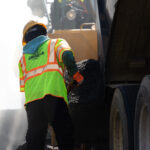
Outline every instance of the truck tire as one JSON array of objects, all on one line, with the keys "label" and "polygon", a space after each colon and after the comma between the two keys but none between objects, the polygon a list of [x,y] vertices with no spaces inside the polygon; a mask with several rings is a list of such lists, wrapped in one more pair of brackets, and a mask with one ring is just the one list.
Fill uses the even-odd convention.
[{"label": "truck tire", "polygon": [[135,150],[150,150],[150,76],[145,76],[144,79],[143,79],[138,93],[136,105],[135,117],[134,128],[134,132],[135,140],[134,142],[135,146]]},{"label": "truck tire", "polygon": [[110,138],[110,150],[133,150],[134,145],[133,126],[133,122],[135,107],[136,97],[138,90],[138,86],[136,85],[132,85],[128,86],[124,86],[116,88],[116,89],[113,96],[112,101],[110,113]]}]

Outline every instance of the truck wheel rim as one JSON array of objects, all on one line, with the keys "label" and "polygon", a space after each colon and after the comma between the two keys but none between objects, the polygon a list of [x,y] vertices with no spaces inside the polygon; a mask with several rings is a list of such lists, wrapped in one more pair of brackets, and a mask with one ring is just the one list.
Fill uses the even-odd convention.
[{"label": "truck wheel rim", "polygon": [[138,150],[149,150],[150,146],[150,118],[148,110],[148,107],[145,105],[144,105],[141,110],[140,118],[139,129],[139,147],[140,149]]},{"label": "truck wheel rim", "polygon": [[113,121],[114,119],[113,126],[113,139],[114,147],[113,145],[114,148],[112,149],[117,150],[123,150],[123,128],[122,123],[119,112],[117,112],[117,109],[114,116],[114,117]]}]

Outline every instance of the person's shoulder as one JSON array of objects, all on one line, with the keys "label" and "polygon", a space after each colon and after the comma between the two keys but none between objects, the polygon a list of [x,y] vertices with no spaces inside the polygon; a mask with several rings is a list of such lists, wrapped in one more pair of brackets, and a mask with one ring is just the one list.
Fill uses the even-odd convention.
[{"label": "person's shoulder", "polygon": [[67,41],[65,39],[61,38],[51,38],[48,40],[55,41],[61,41],[59,42],[63,41]]},{"label": "person's shoulder", "polygon": [[66,45],[67,44],[68,46],[68,43],[65,39],[61,38],[54,38],[56,39],[51,39],[50,38],[51,42],[56,42],[54,43],[64,45],[65,44]]},{"label": "person's shoulder", "polygon": [[58,41],[62,42],[62,41],[66,42],[67,41],[63,38],[57,38]]}]

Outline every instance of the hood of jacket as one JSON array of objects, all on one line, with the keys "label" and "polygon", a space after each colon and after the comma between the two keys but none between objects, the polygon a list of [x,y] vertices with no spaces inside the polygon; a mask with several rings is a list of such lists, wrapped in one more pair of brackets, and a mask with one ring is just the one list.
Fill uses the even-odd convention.
[{"label": "hood of jacket", "polygon": [[39,36],[33,39],[29,42],[23,47],[23,53],[26,54],[32,54],[36,52],[41,45],[42,44],[48,40],[50,39],[46,36],[42,35]]}]

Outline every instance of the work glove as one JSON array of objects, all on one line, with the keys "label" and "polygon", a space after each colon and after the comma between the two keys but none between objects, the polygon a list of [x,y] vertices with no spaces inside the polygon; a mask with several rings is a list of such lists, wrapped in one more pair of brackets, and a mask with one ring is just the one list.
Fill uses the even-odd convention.
[{"label": "work glove", "polygon": [[78,72],[76,72],[73,76],[72,81],[68,84],[67,89],[67,93],[69,93],[73,88],[78,86],[82,84],[84,80],[84,77]]},{"label": "work glove", "polygon": [[84,77],[78,72],[76,72],[73,76],[73,80],[77,82],[77,86],[78,86],[82,84],[84,80]]}]

